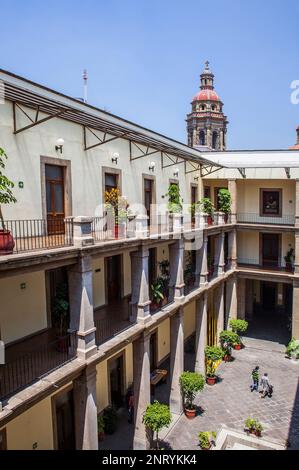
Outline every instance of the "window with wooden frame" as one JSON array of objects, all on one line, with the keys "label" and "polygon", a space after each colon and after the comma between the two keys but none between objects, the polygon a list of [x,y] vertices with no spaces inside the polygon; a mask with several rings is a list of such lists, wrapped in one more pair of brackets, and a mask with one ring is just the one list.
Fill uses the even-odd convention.
[{"label": "window with wooden frame", "polygon": [[211,190],[210,186],[204,186],[204,198],[209,198],[210,200],[211,196]]},{"label": "window with wooden frame", "polygon": [[260,189],[260,216],[267,217],[281,217],[282,211],[282,189]]}]

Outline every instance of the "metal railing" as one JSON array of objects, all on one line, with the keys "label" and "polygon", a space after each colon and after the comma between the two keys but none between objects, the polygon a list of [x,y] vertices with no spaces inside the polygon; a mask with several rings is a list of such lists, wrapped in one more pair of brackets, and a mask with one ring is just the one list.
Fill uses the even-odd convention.
[{"label": "metal railing", "polygon": [[118,334],[132,326],[134,323],[129,320],[118,319],[111,317],[106,317],[95,319],[96,335],[96,343],[98,346],[102,344],[112,338],[117,334]]},{"label": "metal railing", "polygon": [[35,349],[0,366],[0,399],[5,398],[22,389],[74,358],[76,357],[77,344],[76,333],[74,332],[47,344]]},{"label": "metal railing", "polygon": [[43,219],[11,220],[5,221],[5,229],[10,232],[14,241],[13,253],[17,253],[62,247],[68,246],[72,246],[73,242],[73,218],[68,218],[66,219],[51,220]]},{"label": "metal railing", "polygon": [[291,226],[295,224],[295,217],[292,215],[282,215],[281,217],[273,216],[261,216],[257,213],[238,213],[237,216],[237,222],[240,223],[264,224],[275,225],[289,225]]},{"label": "metal railing", "polygon": [[248,258],[238,257],[238,266],[245,266],[267,270],[280,270],[288,272],[292,272],[294,268],[294,267],[293,263],[289,269],[284,263],[277,262],[270,263],[272,262],[263,261],[265,262],[260,262],[260,260],[256,258]]}]

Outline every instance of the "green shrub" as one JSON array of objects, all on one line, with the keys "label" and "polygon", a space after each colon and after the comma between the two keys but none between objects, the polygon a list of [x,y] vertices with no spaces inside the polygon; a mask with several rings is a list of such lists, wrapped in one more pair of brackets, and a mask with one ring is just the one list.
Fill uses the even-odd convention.
[{"label": "green shrub", "polygon": [[209,214],[207,215],[213,216],[213,214],[215,210],[214,204],[212,202],[210,198],[203,198],[197,203],[197,207],[205,214]]},{"label": "green shrub", "polygon": [[231,319],[229,323],[229,325],[233,332],[237,333],[238,334],[242,334],[246,332],[248,327],[248,323],[246,320],[238,319]]},{"label": "green shrub", "polygon": [[110,406],[105,409],[104,408],[103,416],[105,431],[108,434],[112,434],[116,431],[118,423],[118,417],[115,408],[111,406]]},{"label": "green shrub", "polygon": [[220,211],[226,214],[230,214],[231,212],[231,195],[228,189],[222,188],[224,189],[220,189],[218,193],[218,206]]},{"label": "green shrub", "polygon": [[289,358],[299,359],[299,341],[294,338],[291,339],[293,340],[291,340],[286,348],[286,353]]},{"label": "green shrub", "polygon": [[181,374],[180,379],[180,385],[184,399],[186,409],[192,410],[194,407],[193,402],[197,392],[202,391],[204,387],[205,383],[205,379],[204,379],[203,375],[193,372],[186,371]]},{"label": "green shrub", "polygon": [[220,333],[219,337],[221,344],[222,348],[225,352],[225,353],[230,355],[231,353],[231,349],[234,345],[239,344],[240,344],[240,339],[237,333],[234,332],[229,330],[225,330]]},{"label": "green shrub", "polygon": [[154,401],[154,403],[147,406],[146,410],[143,417],[143,421],[144,425],[156,433],[156,438],[157,448],[159,448],[159,438],[158,433],[165,427],[169,427],[172,420],[172,418],[169,406],[164,404],[160,404],[158,401]]},{"label": "green shrub", "polygon": [[249,431],[254,431],[260,433],[263,431],[263,427],[259,421],[259,420],[251,418],[247,418],[245,421],[245,428]]},{"label": "green shrub", "polygon": [[198,434],[199,444],[202,449],[209,449],[214,442],[216,438],[216,433],[214,432],[199,432]]}]

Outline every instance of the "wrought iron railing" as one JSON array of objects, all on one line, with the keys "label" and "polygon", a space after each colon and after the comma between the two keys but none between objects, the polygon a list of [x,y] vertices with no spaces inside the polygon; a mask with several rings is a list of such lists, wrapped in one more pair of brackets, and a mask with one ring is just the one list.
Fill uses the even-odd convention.
[{"label": "wrought iron railing", "polygon": [[118,319],[113,317],[105,317],[103,318],[95,318],[96,336],[96,343],[98,346],[102,344],[115,336],[115,335],[120,333],[135,324],[129,320]]},{"label": "wrought iron railing", "polygon": [[290,263],[290,266],[288,266],[283,263],[272,261],[274,262],[266,261],[260,261],[259,259],[255,258],[248,258],[238,257],[238,266],[246,266],[255,268],[274,270],[281,270],[289,272],[292,272],[294,269],[294,265]]},{"label": "wrought iron railing", "polygon": [[237,222],[240,223],[264,224],[275,225],[289,225],[291,226],[295,224],[295,217],[292,215],[283,215],[279,217],[273,216],[261,216],[257,213],[238,213],[237,216]]},{"label": "wrought iron railing", "polygon": [[67,218],[65,219],[52,220],[42,219],[10,220],[5,221],[5,228],[12,235],[14,242],[13,252],[17,253],[62,247],[73,245],[73,218]]},{"label": "wrought iron railing", "polygon": [[22,355],[0,366],[0,399],[5,398],[22,389],[69,361],[76,357],[77,344],[76,333],[74,332]]}]

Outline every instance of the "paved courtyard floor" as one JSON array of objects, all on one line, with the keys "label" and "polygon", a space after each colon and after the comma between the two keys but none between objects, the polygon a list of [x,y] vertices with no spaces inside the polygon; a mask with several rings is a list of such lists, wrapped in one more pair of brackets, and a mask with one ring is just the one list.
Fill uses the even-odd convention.
[{"label": "paved courtyard floor", "polygon": [[[199,431],[219,431],[223,425],[232,429],[243,431],[245,418],[251,417],[259,419],[264,428],[264,436],[270,440],[273,439],[283,444],[288,440],[291,445],[290,449],[299,449],[299,391],[298,387],[299,363],[295,364],[288,360],[273,342],[257,339],[249,338],[245,340],[246,348],[240,351],[234,351],[235,360],[230,363],[222,363],[218,370],[219,383],[214,386],[207,386],[197,397],[195,401],[201,411],[194,420],[189,420],[182,414],[169,431],[163,434],[164,441],[174,450],[199,450],[197,435]],[[119,450],[132,449],[133,425],[127,424],[127,414],[124,409],[120,414],[119,430],[111,436],[106,436],[104,442],[100,443],[100,449]],[[260,373],[267,372],[274,387],[273,398],[260,399],[260,393],[250,392],[251,372],[256,365],[260,365]],[[169,391],[169,383],[157,387],[154,399],[164,403],[168,403]],[[193,370],[194,355],[190,354],[185,354],[185,370]],[[170,366],[166,362],[165,367]]]},{"label": "paved courtyard floor", "polygon": [[[195,419],[190,421],[183,414],[171,431],[167,434],[166,439],[173,449],[191,450],[198,449],[197,435],[199,431],[219,431],[222,425],[238,430],[244,430],[244,422],[247,417],[258,418],[264,427],[264,436],[270,440],[274,439],[282,443],[288,440],[291,445],[291,449],[299,449],[299,395],[298,384],[299,364],[294,364],[280,352],[273,352],[272,345],[259,340],[250,339],[247,343],[247,347],[243,350],[234,352],[235,360],[230,363],[222,363],[218,371],[220,382],[214,386],[206,386],[203,392],[196,397],[196,404],[203,410]],[[249,391],[251,371],[256,365],[260,366],[260,372],[267,372],[274,387],[274,392],[272,398],[261,399],[259,393]]]}]

